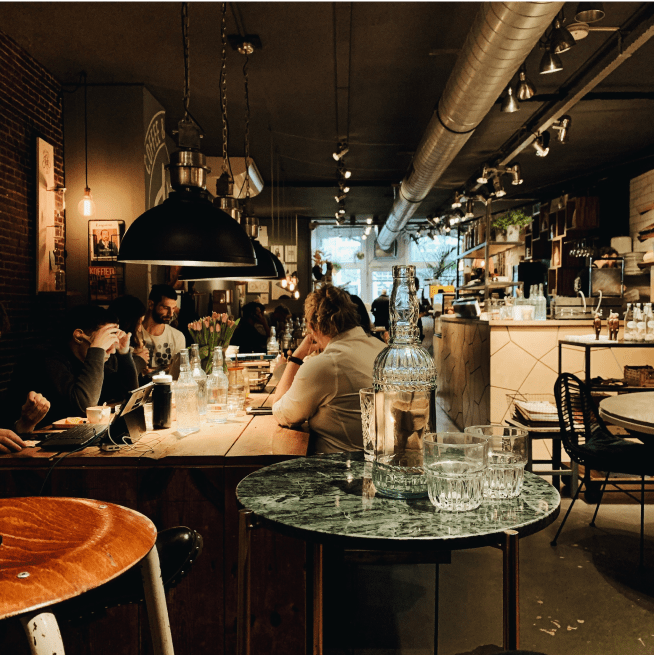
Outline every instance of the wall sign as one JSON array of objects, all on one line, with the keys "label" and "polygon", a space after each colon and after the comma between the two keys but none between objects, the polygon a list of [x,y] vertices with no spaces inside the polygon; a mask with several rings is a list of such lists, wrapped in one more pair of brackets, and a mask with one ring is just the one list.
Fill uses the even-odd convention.
[{"label": "wall sign", "polygon": [[124,221],[90,220],[88,224],[89,262],[89,302],[106,305],[124,293],[124,265],[117,262],[117,257],[125,227]]},{"label": "wall sign", "polygon": [[36,200],[37,220],[37,254],[36,258],[37,270],[37,292],[50,292],[62,290],[57,288],[57,273],[59,269],[56,261],[55,240],[55,227],[56,209],[55,204],[54,147],[42,139],[37,137],[36,141],[37,153],[37,196]]}]

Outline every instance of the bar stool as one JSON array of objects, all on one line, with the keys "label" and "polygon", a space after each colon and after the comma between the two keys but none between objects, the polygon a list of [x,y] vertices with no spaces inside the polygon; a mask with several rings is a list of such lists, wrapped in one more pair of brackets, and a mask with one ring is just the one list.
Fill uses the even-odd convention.
[{"label": "bar stool", "polygon": [[96,588],[117,577],[139,562],[154,650],[157,655],[173,655],[173,647],[156,545],[157,532],[153,523],[143,515],[129,509],[101,501],[66,498],[30,497],[0,500],[0,619],[18,617],[23,625],[33,655],[63,654],[64,650],[56,618],[47,608]]}]

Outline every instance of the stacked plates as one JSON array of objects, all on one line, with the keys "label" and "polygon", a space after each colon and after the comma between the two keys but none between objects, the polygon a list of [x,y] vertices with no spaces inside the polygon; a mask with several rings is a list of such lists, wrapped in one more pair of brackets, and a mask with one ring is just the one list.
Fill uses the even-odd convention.
[{"label": "stacked plates", "polygon": [[552,403],[541,401],[526,401],[514,400],[515,406],[522,416],[529,421],[536,422],[558,422],[558,414],[556,406]]}]

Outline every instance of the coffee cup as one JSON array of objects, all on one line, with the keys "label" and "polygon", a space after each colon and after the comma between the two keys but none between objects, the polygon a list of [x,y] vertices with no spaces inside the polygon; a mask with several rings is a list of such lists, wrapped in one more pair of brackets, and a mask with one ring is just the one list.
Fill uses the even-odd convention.
[{"label": "coffee cup", "polygon": [[108,423],[110,415],[111,408],[107,406],[92,406],[86,408],[86,415],[89,423],[95,424],[102,423]]}]

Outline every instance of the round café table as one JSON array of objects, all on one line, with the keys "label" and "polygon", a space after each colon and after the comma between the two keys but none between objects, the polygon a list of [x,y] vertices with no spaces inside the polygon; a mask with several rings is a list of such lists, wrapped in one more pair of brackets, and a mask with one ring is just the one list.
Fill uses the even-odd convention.
[{"label": "round caf\u00e9 table", "polygon": [[654,435],[654,391],[650,392],[632,393],[622,394],[606,398],[600,402],[599,409],[600,416],[605,420],[632,432],[637,432],[648,435]]},{"label": "round caf\u00e9 table", "polygon": [[340,454],[302,458],[271,465],[249,475],[239,483],[236,492],[241,505],[239,531],[237,654],[244,655],[250,650],[250,580],[251,532],[255,527],[262,526],[313,544],[313,554],[307,564],[307,608],[313,607],[313,616],[307,620],[309,650],[318,655],[322,653],[322,548],[327,545],[349,550],[446,552],[485,546],[499,547],[503,550],[504,616],[504,649],[518,649],[519,634],[518,599],[518,539],[543,529],[554,521],[559,513],[560,497],[555,488],[537,475],[526,472],[523,490],[518,498],[502,501],[484,501],[479,509],[468,512],[440,512],[427,500],[398,500],[377,496],[371,479],[372,463],[364,462],[362,453]]},{"label": "round caf\u00e9 table", "polygon": [[140,563],[154,650],[157,655],[173,655],[173,650],[163,585],[155,543],[157,534],[154,524],[142,514],[118,505],[93,500],[53,497],[27,497],[0,500],[0,619],[18,616],[27,635],[31,651],[35,655],[64,654],[64,649],[55,616],[47,608],[100,586]]}]

